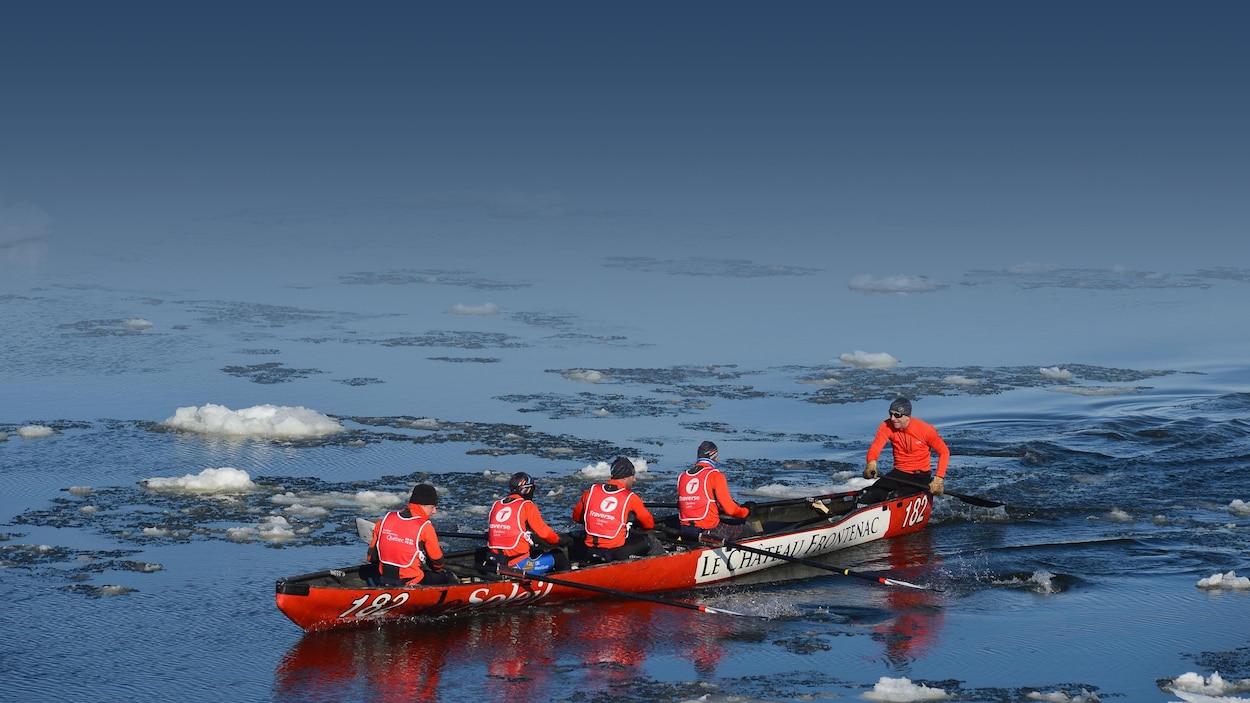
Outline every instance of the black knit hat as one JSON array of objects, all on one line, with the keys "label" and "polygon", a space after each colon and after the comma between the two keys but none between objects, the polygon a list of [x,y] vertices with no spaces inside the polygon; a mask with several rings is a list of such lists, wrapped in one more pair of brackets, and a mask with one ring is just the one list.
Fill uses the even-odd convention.
[{"label": "black knit hat", "polygon": [[912,406],[910,401],[904,397],[898,397],[890,404],[890,412],[897,412],[903,415],[910,416],[912,412]]},{"label": "black knit hat", "polygon": [[704,441],[699,445],[697,453],[697,458],[709,458],[714,454],[719,452],[717,446],[714,442],[708,441]]},{"label": "black knit hat", "polygon": [[619,455],[613,462],[611,466],[611,471],[610,475],[612,479],[622,479],[635,475],[635,468],[633,463],[627,458]]},{"label": "black knit hat", "polygon": [[421,505],[429,505],[436,506],[438,501],[438,495],[436,490],[431,484],[418,484],[413,490],[409,499],[409,503]]}]

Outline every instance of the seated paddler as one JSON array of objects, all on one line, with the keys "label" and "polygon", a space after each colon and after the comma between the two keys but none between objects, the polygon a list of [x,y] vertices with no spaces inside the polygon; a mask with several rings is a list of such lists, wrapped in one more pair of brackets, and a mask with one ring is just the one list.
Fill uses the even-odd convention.
[{"label": "seated paddler", "polygon": [[381,586],[394,586],[437,585],[457,583],[459,578],[444,568],[443,553],[430,517],[436,512],[438,497],[436,489],[431,484],[418,484],[413,490],[406,507],[402,510],[389,512],[375,526],[367,557],[377,571],[376,580]]},{"label": "seated paddler", "polygon": [[[532,476],[524,472],[517,472],[509,479],[509,494],[495,502],[490,510],[487,537],[487,561],[496,565],[536,574],[569,569],[569,557],[557,546],[563,542],[559,534],[547,525],[533,499],[536,485]],[[536,539],[548,544],[545,549]]]}]

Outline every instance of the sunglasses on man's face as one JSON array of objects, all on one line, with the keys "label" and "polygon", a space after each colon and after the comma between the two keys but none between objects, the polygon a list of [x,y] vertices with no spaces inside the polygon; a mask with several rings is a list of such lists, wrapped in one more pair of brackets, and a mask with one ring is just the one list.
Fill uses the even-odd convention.
[{"label": "sunglasses on man's face", "polygon": [[897,419],[902,418],[907,416],[905,414],[893,411],[889,413],[891,417]]}]

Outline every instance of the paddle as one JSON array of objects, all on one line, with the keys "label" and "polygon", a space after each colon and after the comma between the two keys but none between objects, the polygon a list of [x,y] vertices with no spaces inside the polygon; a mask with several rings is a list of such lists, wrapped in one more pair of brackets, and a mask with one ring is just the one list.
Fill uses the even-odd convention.
[{"label": "paddle", "polygon": [[661,598],[642,593],[635,593],[585,584],[574,582],[507,568],[499,568],[499,574],[513,578],[533,580],[610,595],[623,599],[631,599],[640,600],[707,613],[767,619],[767,616],[747,614],[729,610]]},{"label": "paddle", "polygon": [[931,586],[916,584],[901,580],[874,576],[824,564],[803,558],[789,556],[723,539],[702,535],[699,541],[716,546],[721,546],[804,565],[846,576],[858,578],[879,583],[884,585],[899,586],[922,590],[941,591],[941,589]]},{"label": "paddle", "polygon": [[[846,492],[827,494],[798,498],[776,500],[774,501],[757,502],[756,507],[761,508],[772,506],[795,505],[822,501],[828,499],[837,498],[841,498],[859,493],[861,491],[850,491]],[[648,508],[667,508],[676,509],[680,506],[676,503],[655,503],[647,502],[643,504]]]},{"label": "paddle", "polygon": [[[1005,503],[990,500],[974,496],[957,493],[950,491],[944,490],[943,494],[954,497],[966,503],[982,507],[992,508],[1004,506]],[[903,479],[898,476],[899,471],[893,471],[882,478],[888,478],[899,483],[921,488],[928,489],[928,484],[909,481]]]},{"label": "paddle", "polygon": [[[363,542],[371,543],[375,522],[357,516],[356,521],[358,536]],[[443,532],[435,530],[438,537],[473,539],[482,540],[488,539],[486,533]]]}]

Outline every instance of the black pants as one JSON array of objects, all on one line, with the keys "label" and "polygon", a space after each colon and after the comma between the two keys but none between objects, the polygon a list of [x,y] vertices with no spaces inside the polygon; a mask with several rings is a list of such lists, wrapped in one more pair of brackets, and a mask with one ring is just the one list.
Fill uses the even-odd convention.
[{"label": "black pants", "polygon": [[893,470],[879,477],[872,485],[863,490],[859,502],[863,504],[871,504],[908,496],[927,491],[927,487],[932,478],[926,473],[912,473]]}]

